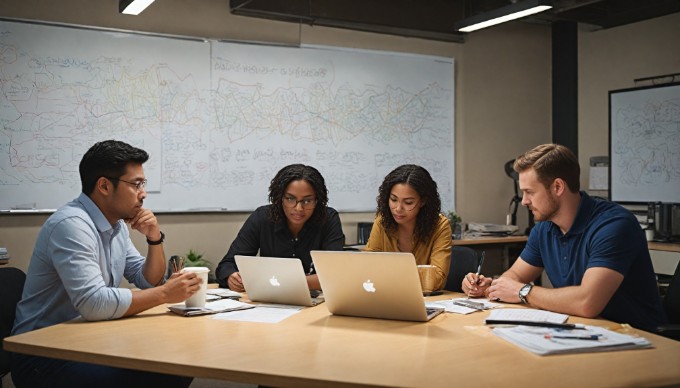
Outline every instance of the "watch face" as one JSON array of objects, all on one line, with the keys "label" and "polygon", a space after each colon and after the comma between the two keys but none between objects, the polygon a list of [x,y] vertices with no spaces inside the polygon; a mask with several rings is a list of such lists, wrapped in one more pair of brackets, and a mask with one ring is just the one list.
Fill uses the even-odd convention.
[{"label": "watch face", "polygon": [[527,296],[529,292],[530,291],[532,286],[528,284],[521,288],[520,293],[523,296]]}]

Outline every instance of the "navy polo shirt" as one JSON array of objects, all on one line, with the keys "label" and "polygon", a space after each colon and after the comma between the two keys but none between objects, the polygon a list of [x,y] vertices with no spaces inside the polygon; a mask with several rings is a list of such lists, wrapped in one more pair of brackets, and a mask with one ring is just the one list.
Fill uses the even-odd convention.
[{"label": "navy polo shirt", "polygon": [[602,312],[600,317],[621,323],[628,323],[635,327],[643,329],[651,329],[667,321],[662,306],[644,232],[632,213],[616,203],[590,197],[585,192],[581,192],[581,202],[574,222],[567,234],[563,234],[558,226],[550,221],[539,222],[532,230],[525,248],[519,256],[528,264],[539,267],[543,267],[554,288],[579,285],[587,269],[593,267],[605,267],[621,273],[625,278]]}]

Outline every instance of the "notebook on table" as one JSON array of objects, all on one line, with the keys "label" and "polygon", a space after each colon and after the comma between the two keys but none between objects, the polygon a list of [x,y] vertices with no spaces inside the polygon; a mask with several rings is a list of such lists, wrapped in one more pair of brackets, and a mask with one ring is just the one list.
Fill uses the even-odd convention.
[{"label": "notebook on table", "polygon": [[421,288],[420,280],[414,256],[410,253],[382,252],[322,251],[310,251],[314,264],[324,294],[326,305],[332,314],[385,319],[416,321],[427,321],[444,311],[442,308],[426,308]]},{"label": "notebook on table", "polygon": [[299,259],[248,256],[236,255],[235,260],[247,294],[250,301],[303,306],[313,306],[324,301],[322,298],[313,298],[308,286],[302,264]]}]

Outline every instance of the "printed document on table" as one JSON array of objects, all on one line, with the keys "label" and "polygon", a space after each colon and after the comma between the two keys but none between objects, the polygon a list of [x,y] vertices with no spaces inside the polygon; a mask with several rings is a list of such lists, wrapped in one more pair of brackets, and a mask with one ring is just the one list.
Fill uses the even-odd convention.
[{"label": "printed document on table", "polygon": [[542,310],[534,309],[524,309],[514,308],[512,309],[499,309],[491,311],[491,312],[487,318],[489,320],[512,321],[544,322],[553,323],[565,323],[569,317],[568,315]]},{"label": "printed document on table", "polygon": [[632,349],[648,348],[652,346],[651,342],[644,338],[614,332],[601,327],[585,325],[585,329],[575,330],[569,330],[539,327],[522,326],[495,328],[491,331],[497,336],[538,355],[568,354],[573,353],[596,352]]},{"label": "printed document on table", "polygon": [[211,318],[215,319],[237,321],[268,323],[277,323],[299,312],[304,307],[300,306],[290,306],[286,305],[285,307],[268,307],[258,306],[252,309],[225,313],[216,314]]},{"label": "printed document on table", "polygon": [[[473,312],[496,308],[504,305],[492,302],[488,299],[480,298],[481,299],[459,298],[455,298],[448,300],[440,300],[438,301],[426,302],[426,306],[432,308],[444,308],[447,313],[456,313],[465,315]],[[470,304],[470,306],[466,306],[465,304]]]},{"label": "printed document on table", "polygon": [[207,302],[204,307],[188,307],[183,303],[167,306],[171,311],[182,316],[191,316],[213,314],[231,311],[250,309],[256,307],[253,305],[231,299],[222,299],[220,300]]}]

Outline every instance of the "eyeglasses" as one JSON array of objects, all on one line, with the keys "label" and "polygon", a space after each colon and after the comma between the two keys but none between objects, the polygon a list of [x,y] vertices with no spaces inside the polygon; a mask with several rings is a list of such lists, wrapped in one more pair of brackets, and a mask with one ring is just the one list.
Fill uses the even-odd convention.
[{"label": "eyeglasses", "polygon": [[416,201],[412,203],[402,202],[397,199],[393,198],[389,198],[389,205],[392,210],[396,209],[401,205],[405,210],[410,212],[411,211],[415,209],[419,202],[420,201]]},{"label": "eyeglasses", "polygon": [[135,182],[128,181],[118,178],[117,178],[105,177],[110,180],[114,180],[130,184],[136,187],[137,192],[139,192],[144,189],[148,181],[145,179]]},{"label": "eyeglasses", "polygon": [[300,203],[303,209],[312,209],[315,207],[317,200],[315,199],[306,199],[298,200],[294,197],[288,196],[283,196],[283,204],[288,208],[295,208]]}]

